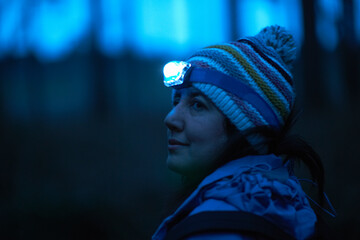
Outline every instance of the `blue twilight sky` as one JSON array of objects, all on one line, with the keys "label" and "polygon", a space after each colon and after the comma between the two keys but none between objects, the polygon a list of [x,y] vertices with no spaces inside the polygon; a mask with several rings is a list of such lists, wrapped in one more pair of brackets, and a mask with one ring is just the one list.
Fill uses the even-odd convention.
[{"label": "blue twilight sky", "polygon": [[[230,1],[218,0],[131,0],[104,0],[100,1],[82,0],[41,0],[37,1],[27,0],[0,0],[0,59],[8,56],[23,57],[33,52],[40,60],[55,61],[66,56],[73,51],[88,51],[92,43],[104,54],[110,56],[119,56],[125,52],[129,52],[144,57],[184,57],[194,49],[218,42],[231,40],[230,21]],[[253,35],[265,26],[272,24],[283,25],[293,33],[300,47],[303,39],[303,21],[301,0],[238,0],[236,4],[236,36]],[[316,26],[318,38],[324,48],[331,51],[336,48],[338,41],[338,32],[336,25],[342,15],[342,0],[317,0],[317,19]],[[357,38],[360,42],[360,0],[356,0],[354,9]]]}]

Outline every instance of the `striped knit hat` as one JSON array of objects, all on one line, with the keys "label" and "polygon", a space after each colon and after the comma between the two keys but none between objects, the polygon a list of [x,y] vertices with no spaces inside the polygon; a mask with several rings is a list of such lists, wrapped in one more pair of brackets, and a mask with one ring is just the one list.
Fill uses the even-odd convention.
[{"label": "striped knit hat", "polygon": [[262,126],[268,126],[279,130],[284,124],[289,115],[294,103],[295,97],[293,78],[290,72],[292,62],[295,58],[295,43],[293,38],[283,27],[277,26],[270,26],[263,29],[261,32],[254,36],[242,38],[234,42],[215,45],[204,48],[196,52],[189,58],[186,61],[196,68],[209,69],[220,72],[241,82],[256,92],[267,104],[275,116],[277,122],[276,126],[268,121],[264,115],[265,111],[250,101],[246,101],[242,97],[224,90],[212,84],[201,82],[194,82],[192,85],[206,95],[225,115],[240,131],[243,131]]}]

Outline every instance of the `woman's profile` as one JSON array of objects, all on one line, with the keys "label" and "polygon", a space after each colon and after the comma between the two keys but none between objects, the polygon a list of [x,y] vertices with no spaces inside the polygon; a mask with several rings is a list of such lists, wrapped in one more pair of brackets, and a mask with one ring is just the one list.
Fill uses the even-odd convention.
[{"label": "woman's profile", "polygon": [[299,161],[305,163],[318,187],[319,193],[323,193],[324,171],[320,158],[311,147],[299,138],[289,135],[289,130],[295,119],[294,109],[295,93],[291,66],[295,58],[295,45],[293,37],[284,28],[270,25],[254,36],[242,38],[237,41],[215,45],[200,49],[184,61],[172,61],[164,66],[164,84],[173,88],[172,102],[173,107],[164,120],[168,133],[168,153],[167,164],[170,169],[197,183],[194,190],[175,212],[163,221],[153,236],[153,240],[172,239],[308,239],[315,235],[317,218],[293,170],[294,162]]}]

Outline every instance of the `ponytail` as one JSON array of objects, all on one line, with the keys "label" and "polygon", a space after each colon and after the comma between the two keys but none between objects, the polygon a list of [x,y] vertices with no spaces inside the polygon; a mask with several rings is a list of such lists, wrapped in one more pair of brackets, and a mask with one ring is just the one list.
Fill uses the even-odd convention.
[{"label": "ponytail", "polygon": [[[252,129],[245,133],[240,133],[232,123],[228,119],[225,123],[230,137],[230,147],[227,149],[223,159],[223,164],[232,160],[248,155],[253,155],[266,153],[284,157],[284,164],[287,163],[293,164],[293,162],[297,162],[305,164],[309,171],[313,181],[317,183],[319,200],[321,205],[323,205],[324,199],[323,193],[324,191],[324,168],[320,157],[311,146],[298,135],[291,134],[290,131],[295,123],[299,115],[297,111],[293,109],[280,132],[268,127],[261,127],[254,129]],[[254,146],[250,145],[246,139],[253,135],[260,135],[267,140],[262,141]]]},{"label": "ponytail", "polygon": [[292,127],[295,123],[299,115],[294,109],[290,114],[281,132],[277,133],[273,133],[267,137],[268,140],[269,152],[280,156],[284,156],[284,163],[289,161],[293,161],[302,162],[308,169],[313,180],[317,183],[318,187],[318,194],[321,204],[323,204],[324,198],[323,194],[324,190],[324,168],[320,157],[314,149],[305,141],[298,135],[291,134],[290,131]]}]

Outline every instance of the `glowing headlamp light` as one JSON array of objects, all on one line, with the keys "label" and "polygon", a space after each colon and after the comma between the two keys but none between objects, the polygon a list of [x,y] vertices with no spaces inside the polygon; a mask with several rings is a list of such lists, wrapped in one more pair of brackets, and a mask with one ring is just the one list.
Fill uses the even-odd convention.
[{"label": "glowing headlamp light", "polygon": [[181,85],[184,83],[186,72],[190,69],[191,65],[192,64],[182,61],[171,61],[165,65],[163,70],[164,78],[164,82],[165,86],[170,87]]}]

